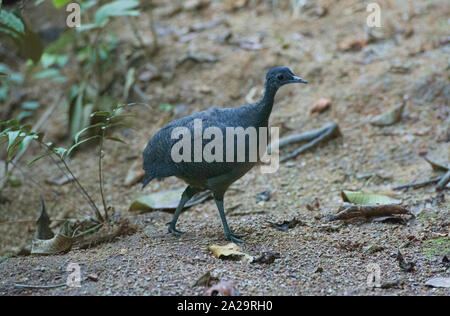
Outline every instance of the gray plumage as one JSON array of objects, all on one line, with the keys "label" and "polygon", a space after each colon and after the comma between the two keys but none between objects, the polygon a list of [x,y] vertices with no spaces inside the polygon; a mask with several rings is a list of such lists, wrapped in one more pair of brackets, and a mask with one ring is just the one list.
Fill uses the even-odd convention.
[{"label": "gray plumage", "polygon": [[[159,130],[148,143],[143,153],[143,168],[145,172],[144,187],[155,178],[162,178],[174,176],[184,180],[188,185],[176,210],[172,221],[169,226],[169,231],[174,234],[182,234],[175,227],[178,217],[186,203],[195,193],[209,189],[213,192],[223,224],[226,238],[236,242],[242,242],[236,234],[231,233],[227,224],[223,208],[223,197],[228,187],[252,168],[257,162],[249,162],[248,151],[248,137],[246,141],[246,158],[244,162],[225,162],[226,145],[223,150],[224,162],[192,162],[174,162],[171,155],[172,147],[180,140],[171,138],[173,129],[179,127],[187,127],[194,136],[194,119],[201,119],[203,131],[209,127],[218,127],[222,132],[224,144],[227,127],[241,127],[245,129],[249,127],[267,127],[269,118],[273,105],[276,92],[282,85],[290,83],[306,83],[306,81],[296,76],[286,67],[278,67],[270,69],[266,76],[264,97],[258,102],[234,108],[219,109],[214,107],[173,121]],[[202,140],[203,148],[211,140]],[[192,159],[194,149],[192,138]],[[236,159],[236,145],[234,151]]]}]

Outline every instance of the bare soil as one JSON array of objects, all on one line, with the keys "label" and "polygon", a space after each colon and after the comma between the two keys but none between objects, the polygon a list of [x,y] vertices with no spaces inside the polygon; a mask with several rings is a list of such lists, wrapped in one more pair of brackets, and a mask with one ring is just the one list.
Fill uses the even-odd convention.
[{"label": "bare soil", "polygon": [[[448,18],[450,14],[449,1],[379,1],[382,8],[382,28],[375,30],[379,39],[356,51],[339,51],[338,46],[348,41],[367,39],[364,29],[367,13],[361,1],[343,0],[318,3],[320,7],[327,6],[327,14],[318,18],[312,8],[294,19],[289,8],[270,9],[269,4],[250,1],[249,6],[231,12],[226,10],[226,4],[234,1],[215,2],[200,11],[183,11],[167,18],[160,9],[155,12],[162,50],[150,61],[163,72],[172,73],[173,79],[138,83],[150,98],[151,109],[135,107],[134,130],[116,131],[118,135],[128,140],[129,146],[107,142],[105,150],[105,188],[107,201],[122,218],[127,218],[138,227],[138,232],[86,250],[74,249],[62,255],[11,257],[0,263],[0,295],[202,295],[205,287],[193,287],[194,283],[208,271],[222,280],[233,280],[241,295],[450,295],[449,289],[426,287],[425,282],[434,276],[449,277],[449,270],[441,260],[450,252],[448,188],[438,193],[432,184],[423,188],[392,192],[393,186],[434,178],[437,174],[421,156],[426,155],[444,163],[450,163],[449,145],[450,137]],[[213,244],[226,244],[220,219],[214,201],[210,200],[186,210],[180,217],[178,229],[188,232],[180,237],[168,235],[166,223],[172,218],[170,213],[157,211],[141,215],[127,213],[130,202],[138,195],[184,186],[180,180],[172,178],[152,182],[142,193],[140,183],[128,188],[123,183],[128,170],[154,133],[177,116],[159,109],[160,104],[187,104],[178,108],[183,116],[212,106],[231,107],[244,104],[247,93],[254,87],[262,89],[265,72],[272,66],[287,66],[310,83],[305,86],[287,86],[278,91],[270,125],[280,127],[282,135],[307,131],[333,121],[338,123],[343,136],[282,164],[276,174],[262,174],[257,167],[235,183],[225,196],[225,206],[234,208],[227,217],[233,231],[244,234],[243,252],[256,256],[265,251],[279,252],[280,258],[269,264],[252,264],[215,258],[207,248]],[[3,195],[11,201],[0,205],[0,254],[4,255],[31,243],[35,229],[34,220],[40,212],[39,193],[45,197],[50,216],[55,219],[63,212],[67,217],[82,218],[91,214],[89,207],[72,185],[50,186],[44,180],[59,174],[59,170],[47,159],[29,168],[25,166],[14,173],[24,181],[19,188],[6,187]],[[342,201],[340,193],[344,189],[394,193],[418,216],[414,218],[406,216],[406,224],[381,223],[363,219],[328,222],[328,215],[337,213]],[[70,162],[76,174],[101,205],[98,189],[97,150],[93,148],[78,152]],[[13,284],[48,285],[64,283],[69,273],[65,270],[70,262],[80,264],[83,280],[81,288],[25,289]],[[200,32],[186,43],[173,35],[161,34],[219,18],[226,18],[228,23]],[[405,100],[406,106],[401,120],[392,126],[376,127],[369,124],[370,119]],[[229,30],[236,40],[261,36],[262,49],[252,51],[219,42],[219,37]],[[371,263],[380,265],[382,283],[400,280],[389,289],[367,287],[368,267]],[[45,128],[49,138],[58,136],[65,127],[65,114],[62,110],[55,113]],[[214,63],[186,62],[174,68],[174,64],[189,52],[213,55],[219,59]],[[282,222],[296,217],[304,223],[284,232],[275,229],[267,222]],[[399,248],[407,260],[415,262],[414,272],[404,272],[394,258]],[[320,97],[332,100],[330,109],[321,113],[310,114],[311,107]],[[134,39],[131,29],[125,28],[119,22],[114,26],[121,29],[122,45],[131,45]],[[137,19],[145,41],[152,42],[146,17]],[[256,194],[266,190],[272,191],[270,201],[256,203]],[[23,161],[38,153],[40,149],[32,147]],[[51,102],[52,93],[43,94],[42,99]],[[374,253],[367,250],[374,245],[382,247]],[[317,199],[319,207],[307,207]],[[283,150],[285,153],[295,149],[295,145]]]}]

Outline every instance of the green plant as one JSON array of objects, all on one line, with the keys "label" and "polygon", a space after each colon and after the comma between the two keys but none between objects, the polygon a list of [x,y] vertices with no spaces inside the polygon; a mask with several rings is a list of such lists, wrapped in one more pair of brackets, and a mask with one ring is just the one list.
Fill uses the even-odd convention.
[{"label": "green plant", "polygon": [[[98,111],[91,114],[92,117],[102,117],[103,121],[86,127],[80,131],[75,136],[75,143],[70,148],[58,147],[52,143],[43,141],[44,135],[40,133],[33,132],[30,125],[21,125],[18,120],[12,120],[0,122],[0,126],[5,128],[0,133],[0,140],[3,139],[3,143],[7,143],[6,151],[5,178],[8,178],[8,165],[20,151],[24,149],[33,140],[38,142],[44,150],[44,153],[36,157],[29,162],[30,165],[45,157],[50,157],[55,164],[60,167],[54,158],[58,159],[65,168],[60,170],[67,176],[71,176],[74,181],[75,186],[87,201],[93,210],[96,217],[99,222],[103,222],[109,220],[108,208],[104,193],[103,160],[103,145],[106,140],[124,143],[124,141],[116,137],[109,136],[110,129],[117,127],[129,127],[123,120],[131,115],[123,112],[126,105],[115,105],[111,111]],[[67,160],[75,148],[94,139],[99,139],[98,169],[99,177],[99,185],[103,208],[104,215],[102,215],[98,207],[89,193],[76,177],[69,166]],[[101,132],[93,136],[81,138],[87,131],[95,128],[98,128]]]}]

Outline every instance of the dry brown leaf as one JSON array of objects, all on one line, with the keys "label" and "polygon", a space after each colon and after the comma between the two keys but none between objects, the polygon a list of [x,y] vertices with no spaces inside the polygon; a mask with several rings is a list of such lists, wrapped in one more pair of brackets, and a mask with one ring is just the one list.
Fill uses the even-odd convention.
[{"label": "dry brown leaf", "polygon": [[392,125],[399,121],[401,118],[405,104],[401,103],[396,105],[391,109],[386,112],[379,115],[373,118],[370,123],[373,125],[378,126],[387,126]]},{"label": "dry brown leaf", "polygon": [[310,111],[311,114],[314,113],[318,112],[319,113],[323,112],[330,108],[332,104],[331,100],[326,98],[319,98],[312,107]]},{"label": "dry brown leaf", "polygon": [[71,249],[73,242],[73,238],[69,237],[59,234],[57,234],[54,238],[47,240],[43,240],[37,239],[32,241],[32,245],[31,254],[35,254],[48,255],[55,254],[67,251]]},{"label": "dry brown leaf", "polygon": [[368,44],[368,40],[364,39],[351,39],[349,40],[345,40],[339,43],[338,46],[338,50],[341,51],[347,52],[348,51],[358,51],[360,50]]},{"label": "dry brown leaf", "polygon": [[450,278],[440,277],[437,277],[430,279],[424,284],[427,286],[439,288],[450,288]]},{"label": "dry brown leaf", "polygon": [[230,243],[228,244],[223,246],[217,245],[212,245],[208,248],[213,254],[216,258],[227,258],[231,259],[236,258],[241,258],[242,260],[243,261],[252,262],[254,258],[246,253],[242,252],[241,248],[236,244],[234,243]]}]

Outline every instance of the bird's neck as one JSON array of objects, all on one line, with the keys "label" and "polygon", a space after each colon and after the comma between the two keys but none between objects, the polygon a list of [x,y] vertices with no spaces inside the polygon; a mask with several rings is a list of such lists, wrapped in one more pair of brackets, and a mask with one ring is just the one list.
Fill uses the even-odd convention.
[{"label": "bird's neck", "polygon": [[257,104],[258,111],[259,113],[258,117],[260,120],[265,122],[268,121],[270,115],[273,107],[274,102],[274,98],[277,91],[277,89],[266,84],[264,94],[260,101]]}]

